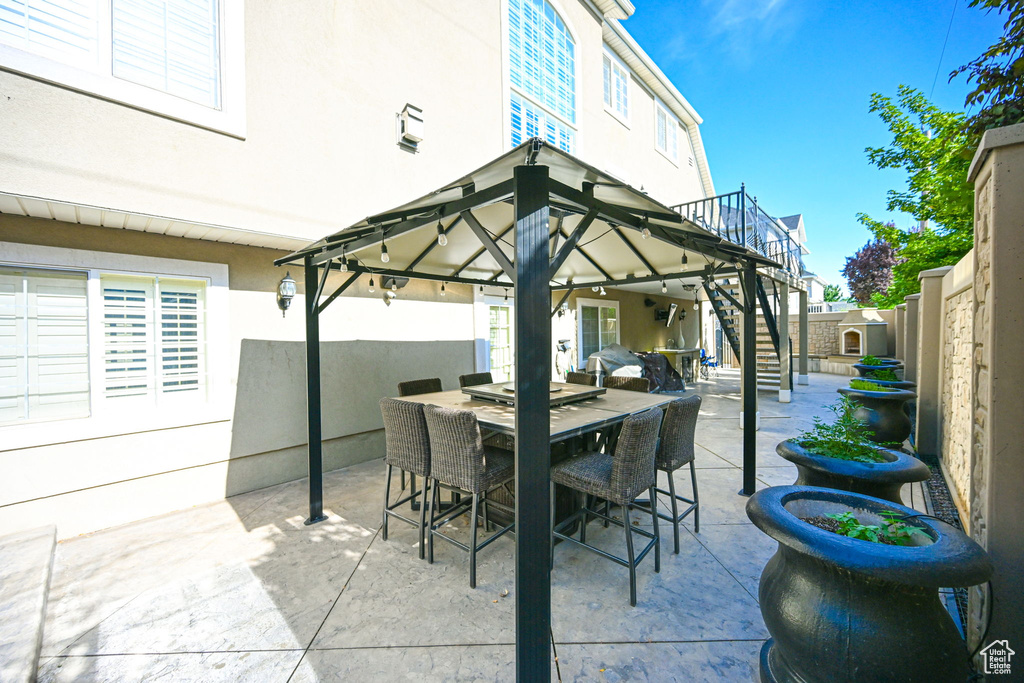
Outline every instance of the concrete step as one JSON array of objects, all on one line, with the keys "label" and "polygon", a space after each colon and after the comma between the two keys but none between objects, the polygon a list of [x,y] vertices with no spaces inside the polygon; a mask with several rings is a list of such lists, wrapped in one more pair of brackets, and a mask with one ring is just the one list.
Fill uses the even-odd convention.
[{"label": "concrete step", "polygon": [[0,605],[3,609],[0,621],[0,681],[35,681],[39,662],[47,601],[56,542],[56,527],[51,525],[0,537]]}]

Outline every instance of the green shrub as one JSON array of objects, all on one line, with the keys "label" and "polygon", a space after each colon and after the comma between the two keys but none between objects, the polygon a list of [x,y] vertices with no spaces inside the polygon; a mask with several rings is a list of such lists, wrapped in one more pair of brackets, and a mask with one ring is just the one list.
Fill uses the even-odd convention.
[{"label": "green shrub", "polygon": [[859,405],[847,396],[841,396],[839,400],[827,408],[837,417],[833,423],[827,424],[818,416],[814,416],[814,426],[809,430],[802,432],[797,439],[798,444],[809,452],[816,455],[858,462],[886,462],[870,438],[874,433],[853,415]]},{"label": "green shrub", "polygon": [[852,538],[877,543],[902,546],[909,545],[913,537],[917,535],[927,535],[922,529],[907,524],[902,516],[892,512],[884,512],[879,514],[885,521],[883,525],[867,525],[861,524],[851,511],[840,513],[828,514],[827,517],[836,520],[840,527],[835,533]]},{"label": "green shrub", "polygon": [[892,392],[897,391],[897,389],[883,386],[865,379],[854,379],[850,381],[850,388],[861,391]]},{"label": "green shrub", "polygon": [[881,366],[882,364],[881,360],[877,357],[873,355],[866,355],[860,359],[860,363],[864,365],[875,366]]},{"label": "green shrub", "polygon": [[893,370],[885,369],[878,370],[875,370],[867,373],[868,377],[876,380],[887,381],[898,381],[898,378]]}]

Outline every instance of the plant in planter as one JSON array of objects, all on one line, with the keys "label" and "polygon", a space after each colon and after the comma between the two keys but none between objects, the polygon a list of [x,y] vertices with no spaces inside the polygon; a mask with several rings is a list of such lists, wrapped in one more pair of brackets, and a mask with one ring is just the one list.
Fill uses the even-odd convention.
[{"label": "plant in planter", "polygon": [[844,395],[828,409],[836,416],[830,425],[819,417],[814,417],[814,426],[797,437],[778,443],[776,450],[778,454],[796,465],[798,474],[795,484],[838,489],[861,493],[901,504],[900,491],[904,484],[926,480],[931,476],[927,466],[909,454],[884,448],[872,440],[870,429],[855,416],[860,406]]},{"label": "plant in planter", "polygon": [[894,370],[887,368],[877,370],[868,372],[864,377],[877,384],[886,387],[912,390],[916,388],[916,383],[908,381],[900,380]]},{"label": "plant in planter", "polygon": [[903,363],[895,359],[882,359],[872,355],[866,355],[860,359],[858,363],[854,364],[854,368],[857,369],[861,377],[869,377],[870,374],[881,370],[886,370],[902,376],[903,368]]},{"label": "plant in planter", "polygon": [[[759,589],[760,610],[771,636],[761,650],[761,680],[765,682],[787,681],[864,683],[880,681],[963,682],[969,675],[967,647],[939,597],[938,588],[976,585],[990,578],[993,566],[984,550],[959,530],[900,505],[850,492],[795,486],[781,486],[760,490],[749,499],[745,511],[755,525],[780,545],[762,572]],[[833,521],[845,534],[816,527],[812,519]]]},{"label": "plant in planter", "polygon": [[905,389],[887,387],[865,380],[853,380],[850,387],[840,387],[837,392],[853,399],[859,406],[853,415],[864,424],[874,434],[868,438],[877,443],[902,443],[910,434],[912,427],[911,422],[904,408],[906,402],[917,398],[916,393]]}]

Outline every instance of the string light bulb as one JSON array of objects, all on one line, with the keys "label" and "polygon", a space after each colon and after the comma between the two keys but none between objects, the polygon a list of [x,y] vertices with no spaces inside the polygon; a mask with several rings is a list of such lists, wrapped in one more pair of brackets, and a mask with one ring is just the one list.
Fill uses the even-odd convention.
[{"label": "string light bulb", "polygon": [[381,250],[381,255],[380,260],[385,264],[390,262],[390,257],[386,245],[382,237]]},{"label": "string light bulb", "polygon": [[506,288],[504,291],[504,301],[507,302],[508,300],[508,291]]},{"label": "string light bulb", "polygon": [[641,231],[643,239],[647,239],[651,237],[651,231],[649,227],[649,222],[647,217],[645,216],[643,220],[643,226]]},{"label": "string light bulb", "polygon": [[375,292],[374,281],[372,275],[369,280],[368,287],[368,291],[369,293],[373,293]]},{"label": "string light bulb", "polygon": [[667,293],[667,285],[665,281],[663,280],[662,282],[661,291],[663,294]]},{"label": "string light bulb", "polygon": [[713,280],[709,280],[708,283],[708,289],[714,291],[716,288],[716,282]]},{"label": "string light bulb", "polygon": [[397,284],[395,279],[392,279],[391,282],[391,288],[390,286],[391,291],[397,291]]},{"label": "string light bulb", "polygon": [[437,242],[438,246],[443,247],[448,244],[448,239],[445,233],[444,227],[439,219],[437,226]]},{"label": "string light bulb", "polygon": [[442,296],[446,296],[446,291],[445,284],[446,283],[442,282],[440,290],[440,295]]},{"label": "string light bulb", "polygon": [[686,254],[684,253],[681,258],[681,262],[683,266],[686,266],[688,262],[688,258]]},{"label": "string light bulb", "polygon": [[342,273],[348,272],[347,256],[343,250],[342,256],[340,260],[340,264],[339,269]]}]

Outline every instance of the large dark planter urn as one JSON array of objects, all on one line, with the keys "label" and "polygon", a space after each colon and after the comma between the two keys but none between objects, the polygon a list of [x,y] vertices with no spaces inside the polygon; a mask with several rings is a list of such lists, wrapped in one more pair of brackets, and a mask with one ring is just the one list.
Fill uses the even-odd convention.
[{"label": "large dark planter urn", "polygon": [[852,366],[858,371],[860,377],[870,379],[869,374],[879,370],[889,370],[894,372],[900,378],[904,376],[904,365],[897,361],[892,363],[884,363],[881,365],[867,365],[860,363],[856,363]]},{"label": "large dark planter urn", "polygon": [[882,524],[879,512],[890,511],[906,515],[917,514],[912,509],[859,494],[820,488],[786,486],[761,489],[749,499],[745,511],[755,525],[779,543],[778,550],[765,566],[759,584],[759,602],[763,618],[771,637],[761,649],[760,676],[762,683],[889,683],[963,683],[969,675],[967,647],[939,598],[938,588],[977,585],[992,576],[992,565],[984,550],[960,531],[938,520],[918,516],[907,521],[924,530],[928,537],[914,537],[917,545],[904,547],[885,545],[841,536],[805,523],[802,518],[851,511],[862,524]]},{"label": "large dark planter urn", "polygon": [[778,454],[796,465],[798,473],[795,485],[829,488],[859,493],[901,504],[900,491],[904,484],[927,480],[931,476],[928,467],[915,457],[902,452],[880,448],[876,449],[887,461],[876,463],[857,462],[813,454],[799,444],[797,438],[779,442],[776,449]]},{"label": "large dark planter urn", "polygon": [[916,392],[900,389],[889,391],[867,391],[844,387],[837,389],[840,394],[848,396],[860,405],[854,415],[874,434],[868,438],[877,443],[901,443],[911,434],[912,424],[904,409],[905,402],[917,398]]}]

